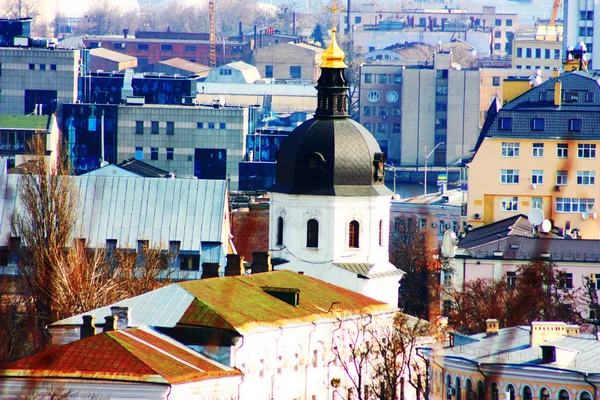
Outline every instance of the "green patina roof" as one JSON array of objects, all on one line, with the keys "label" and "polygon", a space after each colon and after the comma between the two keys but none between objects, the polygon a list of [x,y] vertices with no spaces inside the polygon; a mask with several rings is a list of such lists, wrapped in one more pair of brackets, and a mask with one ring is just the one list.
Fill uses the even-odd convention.
[{"label": "green patina roof", "polygon": [[49,117],[45,115],[18,115],[0,114],[0,129],[21,129],[42,130],[46,130],[48,125]]}]

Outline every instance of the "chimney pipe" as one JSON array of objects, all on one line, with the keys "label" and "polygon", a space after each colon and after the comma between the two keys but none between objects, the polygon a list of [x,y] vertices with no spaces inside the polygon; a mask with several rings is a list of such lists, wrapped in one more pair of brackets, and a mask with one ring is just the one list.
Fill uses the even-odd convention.
[{"label": "chimney pipe", "polygon": [[111,312],[112,316],[116,318],[116,322],[117,330],[124,330],[128,328],[129,322],[131,320],[130,311],[129,307],[111,306]]},{"label": "chimney pipe", "polygon": [[562,89],[562,83],[559,79],[555,81],[554,90],[554,105],[557,106],[561,107]]},{"label": "chimney pipe", "polygon": [[263,31],[261,28],[259,35],[259,47],[262,48],[263,46]]},{"label": "chimney pipe", "polygon": [[84,315],[83,318],[83,324],[80,328],[80,339],[83,339],[92,336],[96,334],[95,319],[95,317],[91,315]]},{"label": "chimney pipe", "polygon": [[486,322],[486,336],[489,336],[498,334],[499,328],[499,321],[496,319],[487,319]]},{"label": "chimney pipe", "polygon": [[296,33],[296,12],[293,12],[292,18],[293,16],[292,23],[292,33],[295,37]]},{"label": "chimney pipe", "polygon": [[271,254],[270,252],[253,252],[252,273],[268,272],[272,271]]},{"label": "chimney pipe", "polygon": [[123,35],[125,39],[127,38],[129,30],[130,29],[126,28],[124,29],[123,30]]},{"label": "chimney pipe", "polygon": [[210,263],[204,262],[206,263],[202,263],[202,274],[201,279],[214,278],[219,277],[219,267],[220,267],[219,263]]},{"label": "chimney pipe", "polygon": [[257,25],[254,25],[254,48],[257,48],[258,43],[257,40]]},{"label": "chimney pipe", "polygon": [[104,329],[103,330],[104,332],[113,331],[117,330],[117,325],[116,323],[118,319],[118,317],[114,316],[110,315],[112,316],[106,316],[105,319]]},{"label": "chimney pipe", "polygon": [[242,21],[240,21],[239,24],[239,36],[242,37],[243,37]]},{"label": "chimney pipe", "polygon": [[245,273],[244,261],[244,257],[238,254],[227,254],[227,263],[225,269],[225,276],[235,276],[244,275]]}]

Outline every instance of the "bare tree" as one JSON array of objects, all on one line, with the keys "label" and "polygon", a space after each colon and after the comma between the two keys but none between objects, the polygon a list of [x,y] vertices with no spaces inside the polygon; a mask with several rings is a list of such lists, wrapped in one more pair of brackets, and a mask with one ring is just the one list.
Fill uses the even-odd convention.
[{"label": "bare tree", "polygon": [[63,257],[76,221],[78,209],[77,200],[77,193],[69,176],[66,164],[61,157],[57,157],[57,163],[51,163],[45,156],[46,150],[44,136],[38,133],[33,139],[31,146],[33,154],[27,157],[27,173],[20,176],[19,187],[20,210],[13,215],[12,226],[13,236],[20,238],[19,265],[21,289],[35,330],[33,341],[35,350],[39,350],[45,347],[47,340],[43,332],[52,317],[53,285],[56,275],[55,267]]},{"label": "bare tree", "polygon": [[39,15],[39,6],[41,2],[40,0],[6,0],[3,4],[3,9],[6,15],[10,18],[22,18],[29,17],[34,18]]},{"label": "bare tree", "polygon": [[432,336],[432,325],[422,320],[397,312],[392,321],[386,322],[373,320],[370,316],[359,318],[340,318],[338,328],[334,331],[332,350],[336,362],[343,370],[349,383],[345,388],[348,392],[348,398],[362,400],[377,399],[397,400],[405,398],[405,384],[407,380],[420,398],[425,396],[425,387],[424,382],[426,374],[424,365],[415,355],[417,347]]}]

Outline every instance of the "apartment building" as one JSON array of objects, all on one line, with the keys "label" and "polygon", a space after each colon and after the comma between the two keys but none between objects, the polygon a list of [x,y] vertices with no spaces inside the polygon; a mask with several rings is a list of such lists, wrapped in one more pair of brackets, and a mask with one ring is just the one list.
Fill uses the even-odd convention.
[{"label": "apartment building", "polygon": [[594,12],[596,2],[592,1],[574,1],[565,0],[563,8],[564,16],[564,29],[563,54],[569,48],[575,48],[579,42],[584,43],[587,48],[587,52],[591,56],[589,68],[593,69],[593,59],[600,59],[600,46],[598,42],[600,37],[594,34],[594,26],[600,25],[600,13]]},{"label": "apartment building", "polygon": [[562,50],[563,42],[563,24],[550,26],[548,25],[538,25],[534,30],[518,31],[515,36],[512,44],[513,48],[512,65],[513,69],[553,70],[554,68],[561,69],[563,62],[563,54]]},{"label": "apartment building", "polygon": [[360,121],[375,137],[388,158],[395,166],[420,167],[425,165],[427,154],[432,158],[427,160],[429,166],[446,166],[469,154],[476,142],[479,130],[480,90],[481,72],[477,69],[462,69],[453,64],[451,52],[437,52],[432,66],[405,66],[396,64],[380,65],[363,65],[361,69],[360,104]]},{"label": "apartment building", "polygon": [[596,153],[600,140],[597,130],[600,107],[600,88],[598,79],[583,71],[576,71],[556,76],[537,86],[511,101],[498,110],[495,103],[489,110],[476,149],[476,153],[469,165],[468,223],[475,227],[503,219],[516,214],[528,214],[534,207],[544,211],[545,218],[553,220],[556,226],[579,230],[581,237],[588,239],[599,239],[599,224],[595,218],[599,197],[596,176],[600,173]]},{"label": "apartment building", "polygon": [[[459,30],[463,28],[469,29],[475,34],[479,31],[491,31],[492,34],[488,43],[490,54],[502,56],[512,53],[510,44],[519,25],[518,13],[504,13],[496,12],[495,6],[483,6],[481,10],[473,10],[447,7],[438,9],[403,8],[398,11],[379,11],[375,10],[375,4],[362,4],[359,10],[352,10],[350,31],[365,31],[401,29],[406,28],[421,28],[421,35],[427,31],[434,31]],[[347,27],[347,14],[344,18],[344,23]]]}]

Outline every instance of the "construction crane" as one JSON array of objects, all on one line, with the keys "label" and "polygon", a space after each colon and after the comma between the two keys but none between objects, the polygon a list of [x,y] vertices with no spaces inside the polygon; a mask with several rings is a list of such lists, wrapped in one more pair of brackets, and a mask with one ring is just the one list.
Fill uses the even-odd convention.
[{"label": "construction crane", "polygon": [[559,7],[561,6],[561,0],[554,0],[554,3],[551,17],[550,21],[548,25],[552,27],[555,23]]},{"label": "construction crane", "polygon": [[216,68],[217,64],[216,53],[216,32],[215,23],[214,4],[214,0],[209,0],[209,39],[210,43],[209,52],[209,66],[212,68]]}]

